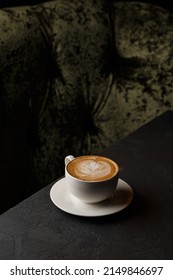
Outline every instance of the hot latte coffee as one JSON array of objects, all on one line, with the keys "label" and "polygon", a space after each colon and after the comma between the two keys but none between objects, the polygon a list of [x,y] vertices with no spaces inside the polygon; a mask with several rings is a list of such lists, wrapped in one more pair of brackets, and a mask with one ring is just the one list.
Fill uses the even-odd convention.
[{"label": "hot latte coffee", "polygon": [[110,179],[118,173],[118,167],[116,163],[109,159],[104,157],[98,156],[94,156],[88,155],[90,156],[85,155],[87,156],[81,156],[74,159],[68,163],[67,168],[68,173],[74,177],[81,180],[90,181],[102,181]]}]

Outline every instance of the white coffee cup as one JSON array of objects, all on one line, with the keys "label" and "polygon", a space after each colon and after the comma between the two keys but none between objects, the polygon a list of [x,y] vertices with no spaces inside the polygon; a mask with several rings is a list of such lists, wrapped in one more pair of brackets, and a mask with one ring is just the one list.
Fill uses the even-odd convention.
[{"label": "white coffee cup", "polygon": [[[71,194],[81,201],[85,203],[95,203],[100,202],[107,199],[113,195],[115,191],[118,182],[119,172],[119,168],[117,164],[110,159],[100,156],[81,156],[76,158],[70,155],[65,158],[65,181],[69,191]],[[76,169],[80,169],[80,173],[81,174],[75,173],[79,171]],[[105,175],[108,170],[109,174]]]}]

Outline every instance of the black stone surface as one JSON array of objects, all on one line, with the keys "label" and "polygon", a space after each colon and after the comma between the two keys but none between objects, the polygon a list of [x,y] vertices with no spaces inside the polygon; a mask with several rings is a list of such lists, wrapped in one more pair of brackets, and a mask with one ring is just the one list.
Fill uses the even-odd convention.
[{"label": "black stone surface", "polygon": [[102,154],[111,158],[117,161],[120,167],[120,177],[129,183],[134,191],[134,199],[130,206],[121,212],[110,216],[97,218],[82,218],[68,214],[58,209],[51,201],[49,195],[52,184],[49,185],[0,216],[0,259],[81,259],[173,259],[173,147],[173,112],[169,111],[104,151]]}]

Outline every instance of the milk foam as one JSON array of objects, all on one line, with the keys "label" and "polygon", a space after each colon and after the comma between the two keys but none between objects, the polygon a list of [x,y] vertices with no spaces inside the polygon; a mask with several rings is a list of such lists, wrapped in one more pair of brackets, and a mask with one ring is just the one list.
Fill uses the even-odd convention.
[{"label": "milk foam", "polygon": [[101,156],[85,155],[87,156],[80,156],[70,161],[67,166],[67,170],[70,175],[78,179],[89,181],[94,181],[94,182],[107,180],[111,178],[115,175],[116,175],[118,171],[118,167],[116,163],[109,159]]},{"label": "milk foam", "polygon": [[90,160],[86,159],[88,160],[82,160],[84,161],[80,162],[76,165],[76,171],[75,169],[76,174],[80,176],[82,178],[95,179],[93,180],[100,179],[111,173],[111,167],[107,162],[99,160],[99,161]]}]

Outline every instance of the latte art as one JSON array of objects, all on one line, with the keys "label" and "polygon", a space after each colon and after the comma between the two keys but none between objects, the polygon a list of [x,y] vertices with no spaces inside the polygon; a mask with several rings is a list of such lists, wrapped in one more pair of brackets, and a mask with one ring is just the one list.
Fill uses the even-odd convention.
[{"label": "latte art", "polygon": [[111,160],[103,157],[97,156],[83,156],[76,158],[69,163],[67,167],[68,173],[77,178],[82,180],[93,181],[97,181],[106,180],[112,177],[116,174],[118,170],[116,164]]},{"label": "latte art", "polygon": [[78,174],[80,174],[80,178],[82,175],[84,178],[89,176],[89,175],[95,179],[102,177],[104,177],[111,172],[111,168],[109,164],[103,161],[99,161],[97,162],[93,160],[86,160],[83,162],[78,164],[76,168],[77,168],[76,173],[78,170]]}]

